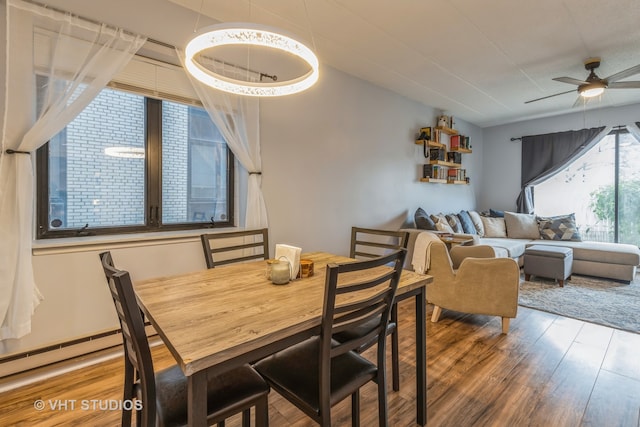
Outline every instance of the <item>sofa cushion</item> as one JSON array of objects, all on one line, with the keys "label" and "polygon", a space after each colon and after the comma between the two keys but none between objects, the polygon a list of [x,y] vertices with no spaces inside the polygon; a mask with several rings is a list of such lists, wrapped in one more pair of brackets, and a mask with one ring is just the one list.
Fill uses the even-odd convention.
[{"label": "sofa cushion", "polygon": [[550,217],[542,217],[538,218],[541,239],[546,240],[579,241],[582,241],[575,221],[575,216],[573,212],[572,214]]},{"label": "sofa cushion", "polygon": [[507,252],[509,257],[517,259],[524,254],[525,249],[528,244],[532,242],[530,239],[492,238],[483,237],[485,238],[480,238],[478,243],[482,245],[489,245],[495,248],[501,248]]},{"label": "sofa cushion", "polygon": [[422,208],[418,208],[415,213],[414,217],[416,228],[435,231],[436,230],[436,226],[434,222],[431,218]]},{"label": "sofa cushion", "polygon": [[505,238],[507,237],[506,230],[505,219],[497,217],[486,217],[482,216],[481,219],[483,224],[484,230],[484,237]]},{"label": "sofa cushion", "polygon": [[469,234],[478,234],[475,226],[470,216],[469,212],[465,211],[466,210],[462,210],[458,213],[458,217],[462,226],[464,233]]},{"label": "sofa cushion", "polygon": [[445,216],[454,233],[464,233],[464,231],[460,221],[457,215],[455,214],[447,214]]},{"label": "sofa cushion", "polygon": [[513,212],[505,211],[504,215],[507,235],[509,238],[536,239],[540,239],[540,233],[536,216],[532,214],[515,213]]},{"label": "sofa cushion", "polygon": [[489,209],[489,216],[491,217],[502,218],[505,216],[505,212],[500,210]]}]

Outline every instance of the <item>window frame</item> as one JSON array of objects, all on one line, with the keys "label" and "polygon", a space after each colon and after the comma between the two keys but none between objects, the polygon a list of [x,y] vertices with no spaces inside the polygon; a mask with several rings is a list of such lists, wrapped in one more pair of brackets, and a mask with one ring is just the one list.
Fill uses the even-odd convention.
[{"label": "window frame", "polygon": [[[235,156],[227,144],[227,189],[226,193],[228,208],[228,218],[223,221],[216,221],[206,220],[199,222],[192,221],[183,223],[162,224],[162,99],[154,98],[142,93],[135,93],[145,98],[145,163],[144,167],[145,179],[144,224],[127,226],[90,227],[74,229],[64,229],[60,230],[50,227],[49,219],[49,142],[42,145],[36,152],[36,239],[66,238],[105,235],[109,235],[217,228],[235,227],[235,187],[237,179],[235,172]],[[190,105],[186,101],[181,104]]]}]

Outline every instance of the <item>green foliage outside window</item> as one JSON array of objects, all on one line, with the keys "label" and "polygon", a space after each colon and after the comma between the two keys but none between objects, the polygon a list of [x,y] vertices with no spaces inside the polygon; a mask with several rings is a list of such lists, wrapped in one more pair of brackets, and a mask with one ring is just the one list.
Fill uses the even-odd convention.
[{"label": "green foliage outside window", "polygon": [[[621,181],[619,186],[620,202],[618,223],[619,229],[620,242],[640,242],[640,180],[632,180],[630,181]],[[613,224],[615,220],[615,189],[614,185],[608,185],[600,188],[590,193],[591,200],[590,207],[595,215],[599,220],[609,224]]]}]

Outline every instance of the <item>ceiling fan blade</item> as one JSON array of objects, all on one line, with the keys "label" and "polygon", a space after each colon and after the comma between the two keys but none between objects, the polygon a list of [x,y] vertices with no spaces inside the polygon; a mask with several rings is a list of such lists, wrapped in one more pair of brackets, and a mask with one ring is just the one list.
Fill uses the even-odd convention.
[{"label": "ceiling fan blade", "polygon": [[557,96],[566,94],[571,93],[575,93],[576,91],[577,90],[573,89],[565,92],[558,93],[551,95],[535,99],[527,101],[524,103],[526,104],[542,100]]},{"label": "ceiling fan blade", "polygon": [[552,80],[570,84],[581,85],[589,83],[587,82],[582,80],[574,79],[576,78],[564,77],[559,77],[557,78],[553,78]]},{"label": "ceiling fan blade", "polygon": [[622,82],[613,82],[608,84],[608,88],[612,89],[627,88],[640,88],[640,81],[626,81]]},{"label": "ceiling fan blade", "polygon": [[630,68],[614,74],[604,79],[610,83],[615,82],[624,78],[640,73],[640,64]]}]

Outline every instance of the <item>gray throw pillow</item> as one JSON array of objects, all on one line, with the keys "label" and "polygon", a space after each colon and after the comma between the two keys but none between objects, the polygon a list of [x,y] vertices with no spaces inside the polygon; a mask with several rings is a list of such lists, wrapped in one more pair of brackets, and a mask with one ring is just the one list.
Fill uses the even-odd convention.
[{"label": "gray throw pillow", "polygon": [[418,208],[415,213],[414,217],[416,228],[435,231],[436,230],[436,226],[434,222],[431,218],[422,208]]},{"label": "gray throw pillow", "polygon": [[574,212],[570,214],[551,217],[539,217],[538,220],[540,235],[541,239],[546,240],[582,241],[575,220]]}]

